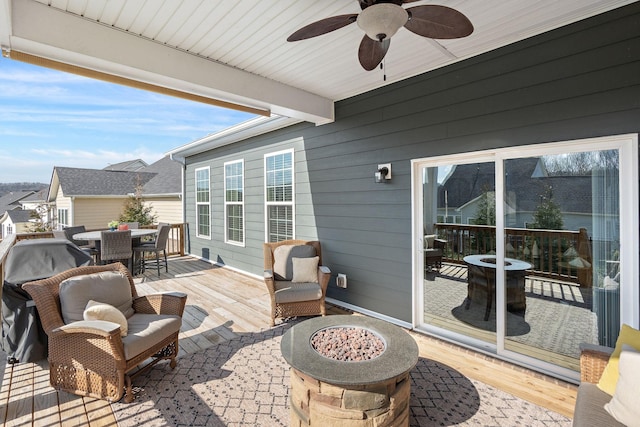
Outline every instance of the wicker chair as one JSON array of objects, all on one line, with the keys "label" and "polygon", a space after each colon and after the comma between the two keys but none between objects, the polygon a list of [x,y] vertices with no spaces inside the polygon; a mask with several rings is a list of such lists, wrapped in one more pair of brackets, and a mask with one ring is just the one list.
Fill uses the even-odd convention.
[{"label": "wicker chair", "polygon": [[[326,292],[331,273],[328,267],[322,265],[321,244],[317,241],[288,240],[279,242],[263,244],[264,260],[264,279],[270,295],[271,305],[271,326],[275,326],[275,319],[297,316],[326,315],[325,302]],[[307,252],[300,257],[318,256],[317,282],[297,283],[291,281],[291,272],[285,273],[285,267],[291,271],[292,259],[296,256],[295,246],[302,246],[302,252]],[[284,251],[277,249],[284,246],[292,251],[288,251],[288,259],[276,259]]]},{"label": "wicker chair", "polygon": [[[178,339],[179,327],[186,302],[186,295],[178,292],[138,296],[132,277],[127,269],[120,262],[108,265],[81,267],[71,269],[47,279],[26,283],[22,286],[33,298],[44,329],[48,337],[50,384],[56,389],[80,395],[116,401],[121,398],[126,387],[125,403],[133,400],[131,379],[163,359],[170,360],[170,367],[175,368],[178,349]],[[129,335],[122,339],[119,324],[102,321],[80,321],[64,324],[61,306],[60,283],[69,278],[110,271],[116,271],[126,276],[131,290],[133,314],[129,319]],[[175,332],[146,333],[151,329],[139,324],[141,319],[149,325],[153,322],[162,322],[167,319],[172,322],[172,330],[178,328]],[[132,350],[136,339],[145,334],[152,337],[137,354]],[[153,356],[154,360],[141,369],[131,373],[138,365]],[[139,328],[132,333],[133,326]],[[124,356],[132,351],[129,358]]]},{"label": "wicker chair", "polygon": [[604,409],[604,405],[611,400],[611,396],[597,387],[597,383],[599,382],[611,355],[614,350],[613,348],[592,344],[583,343],[579,345],[581,350],[580,359],[580,369],[581,381],[577,394],[573,420],[573,427],[598,427],[602,426],[615,427],[619,426],[623,427],[623,424],[619,423]]},{"label": "wicker chair", "polygon": [[133,254],[131,230],[120,230],[116,231],[101,231],[100,252],[100,263],[103,264],[111,262],[126,262],[131,272],[133,267],[133,262],[132,258]]},{"label": "wicker chair", "polygon": [[[99,254],[99,251],[94,241],[90,242],[85,240],[77,240],[72,237],[76,234],[86,232],[86,229],[84,225],[67,227],[62,230],[64,237],[75,244],[79,247],[85,252],[92,256],[96,261]],[[54,236],[56,236],[56,232],[54,230]]]},{"label": "wicker chair", "polygon": [[[139,264],[139,268],[138,271],[143,272],[145,271],[147,266],[156,266],[158,276],[160,276],[160,268],[164,267],[166,272],[168,272],[167,252],[166,248],[169,234],[171,230],[171,226],[167,224],[160,224],[158,227],[158,232],[154,241],[141,243],[140,245],[133,248],[135,254],[136,254],[135,258]],[[155,253],[155,259],[145,259],[145,253]],[[163,258],[159,257],[162,252]]]}]

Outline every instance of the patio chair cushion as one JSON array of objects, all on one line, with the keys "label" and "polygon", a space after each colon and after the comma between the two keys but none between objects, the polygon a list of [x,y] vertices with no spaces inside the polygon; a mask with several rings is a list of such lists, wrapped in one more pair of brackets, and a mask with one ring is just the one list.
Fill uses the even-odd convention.
[{"label": "patio chair cushion", "polygon": [[281,245],[274,249],[273,254],[274,261],[273,264],[273,272],[276,280],[286,280],[291,281],[293,277],[293,265],[292,258],[307,258],[316,256],[315,248],[310,245]]},{"label": "patio chair cushion", "polygon": [[635,351],[632,347],[625,345],[619,359],[619,376],[614,395],[610,402],[605,405],[605,410],[621,423],[629,426],[634,425],[640,420],[640,408],[637,401],[640,388],[640,352]]},{"label": "patio chair cushion", "polygon": [[121,337],[127,336],[128,330],[128,326],[127,319],[121,311],[114,306],[92,300],[90,300],[87,305],[83,315],[84,320],[102,320],[120,324]]},{"label": "patio chair cushion", "polygon": [[306,301],[317,300],[322,297],[322,290],[319,283],[296,283],[288,281],[275,281],[275,299],[276,303],[281,304],[300,302]]},{"label": "patio chair cushion", "polygon": [[600,427],[604,426],[611,427],[625,426],[617,422],[603,407],[611,400],[611,396],[599,389],[597,385],[589,382],[583,382],[579,385],[577,396],[572,425],[574,427]]},{"label": "patio chair cushion", "polygon": [[124,348],[125,358],[128,360],[144,352],[148,349],[162,340],[179,331],[181,326],[181,317],[176,315],[164,315],[152,314],[136,313],[128,319],[129,332],[127,336],[122,338]]},{"label": "patio chair cushion", "polygon": [[605,392],[612,396],[614,395],[619,376],[619,359],[622,349],[625,344],[639,351],[640,351],[640,331],[626,324],[623,324],[616,342],[615,348],[609,359],[607,364],[598,383],[598,387]]},{"label": "patio chair cushion", "polygon": [[318,283],[318,270],[319,256],[314,257],[306,258],[292,258],[293,269],[293,273],[292,282],[301,283],[307,282],[312,283]]},{"label": "patio chair cushion", "polygon": [[434,248],[434,243],[437,236],[434,234],[432,235],[425,235],[424,238],[424,249],[429,249]]},{"label": "patio chair cushion", "polygon": [[121,273],[113,271],[102,272],[76,276],[67,279],[60,283],[59,290],[62,317],[65,323],[83,320],[84,311],[90,299],[111,305],[121,311],[126,318],[131,317],[134,312],[132,305],[132,294],[128,279]]}]

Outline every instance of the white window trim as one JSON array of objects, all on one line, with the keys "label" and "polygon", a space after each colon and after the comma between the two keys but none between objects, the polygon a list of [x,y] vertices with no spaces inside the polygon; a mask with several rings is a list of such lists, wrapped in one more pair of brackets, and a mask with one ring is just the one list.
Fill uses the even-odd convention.
[{"label": "white window trim", "polygon": [[[244,158],[239,160],[229,161],[224,163],[224,178],[223,176],[224,183],[224,239],[225,243],[245,247],[246,235],[245,223],[246,213],[244,208],[245,196],[245,177]],[[241,202],[227,201],[227,178],[226,169],[227,165],[238,164],[236,163],[241,163],[242,173],[242,190],[243,196]],[[230,205],[242,206],[242,241],[229,240],[228,236],[228,212],[227,207]]]},{"label": "white window trim", "polygon": [[[295,185],[295,159],[294,148],[282,150],[265,154],[263,167],[264,175],[264,206],[265,242],[269,242],[269,229],[268,206],[292,206],[292,234],[291,239],[296,239],[295,208],[296,204],[295,203],[296,194]],[[277,155],[291,153],[292,167],[292,200],[289,202],[267,202],[267,158]]]},{"label": "white window trim", "polygon": [[[627,134],[603,137],[538,144],[412,160],[411,164],[412,186],[412,228],[413,278],[412,318],[415,330],[430,333],[466,345],[474,345],[478,348],[522,365],[572,381],[579,381],[579,373],[568,369],[509,350],[505,348],[505,310],[498,311],[496,323],[498,340],[496,344],[479,343],[472,338],[468,340],[448,331],[438,331],[436,327],[420,324],[420,316],[424,309],[424,292],[422,244],[421,235],[422,230],[423,206],[419,202],[423,196],[423,186],[421,180],[421,168],[426,167],[445,166],[454,163],[460,164],[484,162],[496,162],[496,200],[504,200],[504,178],[503,162],[508,159],[575,152],[615,149],[619,151],[620,230],[636,237],[640,228],[640,214],[638,204],[639,187],[638,154],[638,134]],[[620,324],[638,325],[640,317],[640,294],[638,254],[640,250],[640,242],[634,238],[620,240],[620,270],[622,281],[620,285]],[[497,263],[502,264],[505,251],[503,203],[496,203],[496,227]],[[496,307],[505,306],[504,276],[496,275]]]},{"label": "white window trim", "polygon": [[[196,229],[195,231],[196,237],[211,240],[212,228],[211,203],[211,175],[210,166],[196,168],[194,172],[194,177],[195,209]],[[203,170],[207,170],[208,177],[209,191],[209,198],[208,202],[198,202],[198,172]],[[207,204],[209,207],[209,235],[203,235],[199,233],[199,221],[198,206]]]},{"label": "white window trim", "polygon": [[[64,226],[69,226],[69,209],[67,208],[57,208],[56,213],[56,222],[57,227],[55,227],[59,230],[62,230]],[[65,216],[66,221],[61,223],[60,218],[60,212],[62,211],[66,212]]]}]

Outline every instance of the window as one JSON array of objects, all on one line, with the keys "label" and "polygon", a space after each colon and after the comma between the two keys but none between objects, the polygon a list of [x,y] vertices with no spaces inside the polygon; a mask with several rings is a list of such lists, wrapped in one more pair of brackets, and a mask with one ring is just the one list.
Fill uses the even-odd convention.
[{"label": "window", "polygon": [[201,237],[210,238],[211,234],[210,225],[211,225],[210,214],[210,171],[209,166],[205,168],[200,168],[195,170],[196,191],[196,236]]},{"label": "window", "polygon": [[61,208],[57,209],[57,219],[58,229],[61,230],[64,226],[69,226],[68,215],[68,209],[59,209]]},{"label": "window", "polygon": [[226,242],[231,243],[244,245],[244,163],[241,159],[240,161],[228,162],[224,164],[225,200],[225,218]]},{"label": "window", "polygon": [[266,238],[267,242],[275,242],[294,238],[294,191],[293,150],[289,150],[281,152],[272,153],[265,156],[265,184]]}]

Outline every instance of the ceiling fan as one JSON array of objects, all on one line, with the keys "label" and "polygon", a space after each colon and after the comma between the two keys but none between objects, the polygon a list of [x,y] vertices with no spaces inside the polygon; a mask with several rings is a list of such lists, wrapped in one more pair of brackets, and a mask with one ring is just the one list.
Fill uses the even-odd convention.
[{"label": "ceiling fan", "polygon": [[290,42],[303,40],[325,34],[341,28],[355,22],[366,34],[361,41],[358,52],[359,61],[363,68],[368,71],[372,70],[380,64],[388,51],[391,37],[403,26],[410,31],[421,36],[436,39],[449,39],[466,37],[473,32],[473,25],[465,15],[454,9],[439,5],[422,5],[404,9],[401,4],[414,2],[419,0],[357,0],[362,10],[359,14],[350,14],[334,16],[317,21],[303,27],[296,31],[286,39]]}]

